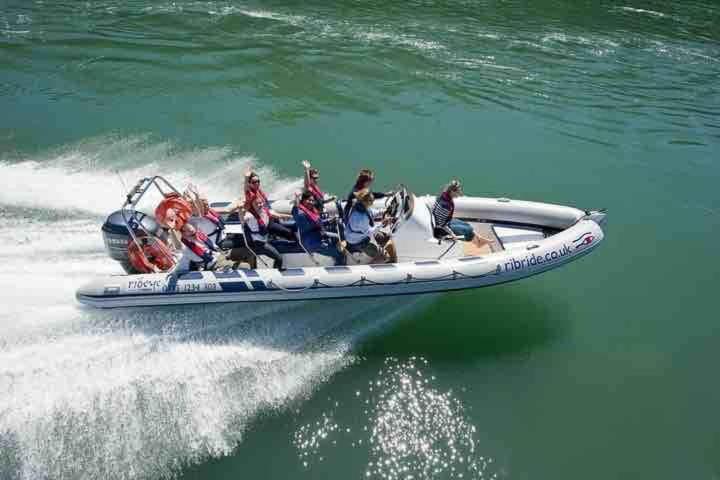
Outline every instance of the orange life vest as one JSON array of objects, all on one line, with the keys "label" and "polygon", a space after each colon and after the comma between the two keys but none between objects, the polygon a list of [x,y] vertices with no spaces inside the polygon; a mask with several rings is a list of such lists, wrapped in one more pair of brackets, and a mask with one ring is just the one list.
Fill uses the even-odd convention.
[{"label": "orange life vest", "polygon": [[175,212],[177,220],[174,228],[179,231],[192,214],[192,208],[189,202],[176,193],[170,193],[162,200],[155,210],[155,218],[163,226],[167,227],[167,214],[168,210],[173,209]]},{"label": "orange life vest", "polygon": [[175,264],[175,260],[168,247],[160,240],[153,238],[144,237],[139,239],[142,248],[135,241],[130,241],[128,245],[128,255],[130,263],[139,273],[155,273],[155,266],[162,271],[169,271]]}]

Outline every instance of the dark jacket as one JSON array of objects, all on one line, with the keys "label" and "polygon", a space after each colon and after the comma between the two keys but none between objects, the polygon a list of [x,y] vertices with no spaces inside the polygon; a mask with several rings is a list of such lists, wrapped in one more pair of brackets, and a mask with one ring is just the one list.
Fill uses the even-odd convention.
[{"label": "dark jacket", "polygon": [[303,246],[309,251],[313,251],[321,247],[324,231],[322,221],[315,222],[310,218],[296,206],[294,206],[291,212],[298,228]]}]

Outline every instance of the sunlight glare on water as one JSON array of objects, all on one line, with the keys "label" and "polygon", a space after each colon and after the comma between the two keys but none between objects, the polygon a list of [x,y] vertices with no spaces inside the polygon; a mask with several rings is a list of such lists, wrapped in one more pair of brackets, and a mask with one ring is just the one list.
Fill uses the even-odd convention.
[{"label": "sunlight glare on water", "polygon": [[[363,391],[357,390],[353,398],[345,403],[336,402],[333,408],[323,412],[319,419],[298,428],[292,437],[300,460],[307,469],[333,455],[333,449],[354,448],[358,455],[367,455],[365,477],[386,480],[444,478],[497,478],[492,459],[482,455],[482,446],[478,439],[477,428],[469,421],[461,400],[451,391],[441,391],[434,376],[428,374],[428,362],[422,358],[411,357],[403,361],[390,357],[385,360],[384,366]],[[358,431],[339,423],[334,417],[339,409],[363,411]]]}]

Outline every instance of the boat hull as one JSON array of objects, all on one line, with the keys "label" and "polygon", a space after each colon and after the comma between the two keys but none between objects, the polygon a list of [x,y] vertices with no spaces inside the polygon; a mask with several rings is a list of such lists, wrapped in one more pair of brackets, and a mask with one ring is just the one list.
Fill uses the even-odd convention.
[{"label": "boat hull", "polygon": [[112,276],[98,279],[76,292],[78,301],[89,306],[104,308],[210,303],[291,301],[385,296],[412,295],[486,287],[518,280],[560,267],[589,253],[599,245],[604,237],[603,229],[593,219],[581,219],[572,226],[557,234],[522,249],[498,252],[489,255],[380,265],[357,265],[341,267],[317,267],[289,269],[283,272],[271,269],[248,270],[242,269],[223,272],[192,272],[181,277],[174,283],[166,274]]}]

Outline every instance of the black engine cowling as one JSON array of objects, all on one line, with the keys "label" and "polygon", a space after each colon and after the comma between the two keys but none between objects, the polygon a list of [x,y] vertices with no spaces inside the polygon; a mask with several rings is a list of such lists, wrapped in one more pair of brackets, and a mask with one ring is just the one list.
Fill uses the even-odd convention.
[{"label": "black engine cowling", "polygon": [[[120,211],[115,211],[106,220],[102,227],[103,237],[106,250],[111,258],[121,263],[124,270],[130,274],[137,273],[130,263],[128,253],[128,244],[131,240],[130,234]],[[137,236],[145,236],[145,231],[154,236],[162,237],[164,232],[160,226],[153,217],[142,212],[127,210],[126,215],[128,219],[128,223]]]}]

